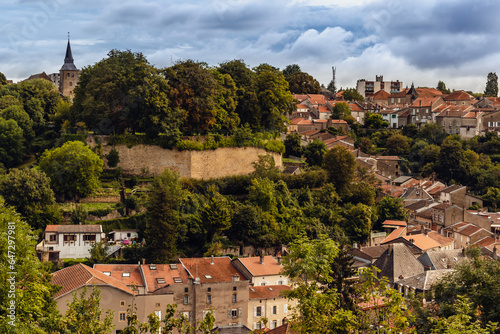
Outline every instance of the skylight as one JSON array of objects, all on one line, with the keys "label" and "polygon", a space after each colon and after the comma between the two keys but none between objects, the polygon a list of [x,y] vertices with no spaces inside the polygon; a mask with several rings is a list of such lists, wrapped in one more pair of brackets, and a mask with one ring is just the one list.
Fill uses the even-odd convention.
[{"label": "skylight", "polygon": [[149,267],[150,270],[156,270],[157,269],[155,264],[150,264]]},{"label": "skylight", "polygon": [[177,269],[177,264],[170,264],[170,269],[173,270],[177,270],[178,268]]},{"label": "skylight", "polygon": [[111,273],[108,271],[103,272],[104,275],[110,276]]},{"label": "skylight", "polygon": [[210,275],[205,275],[204,274],[205,278],[210,279],[214,278]]},{"label": "skylight", "polygon": [[123,272],[122,275],[122,277],[130,277],[130,273],[128,272]]},{"label": "skylight", "polygon": [[158,278],[156,279],[158,284],[165,284],[165,279],[163,278]]},{"label": "skylight", "polygon": [[174,282],[175,283],[182,283],[182,279],[179,277],[175,277],[173,278]]}]

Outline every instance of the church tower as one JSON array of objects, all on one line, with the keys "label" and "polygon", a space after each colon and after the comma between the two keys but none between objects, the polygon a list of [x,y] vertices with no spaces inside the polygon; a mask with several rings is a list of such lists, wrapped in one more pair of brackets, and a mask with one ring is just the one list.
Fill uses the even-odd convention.
[{"label": "church tower", "polygon": [[72,54],[69,37],[69,32],[68,34],[68,40],[65,58],[64,63],[60,70],[60,74],[59,89],[60,93],[64,96],[68,96],[73,100],[74,93],[74,89],[78,81],[80,72],[74,64],[74,60]]}]

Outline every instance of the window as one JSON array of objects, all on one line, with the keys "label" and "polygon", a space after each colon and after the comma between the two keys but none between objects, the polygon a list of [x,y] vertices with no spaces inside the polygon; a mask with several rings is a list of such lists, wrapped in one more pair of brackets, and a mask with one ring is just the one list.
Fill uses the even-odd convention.
[{"label": "window", "polygon": [[130,277],[130,273],[128,272],[123,272],[122,275],[122,277]]},{"label": "window", "polygon": [[131,233],[127,233],[127,237],[131,237]]},{"label": "window", "polygon": [[182,279],[179,277],[175,277],[173,278],[174,282],[175,283],[182,283]]},{"label": "window", "polygon": [[214,278],[210,275],[204,275],[206,279],[211,279]]},{"label": "window", "polygon": [[231,316],[233,319],[238,317],[238,309],[232,309],[231,312]]},{"label": "window", "polygon": [[237,287],[235,286],[233,286],[233,291],[237,291]]},{"label": "window", "polygon": [[157,269],[155,264],[150,264],[149,267],[150,270],[156,270]]},{"label": "window", "polygon": [[288,304],[285,304],[284,307],[284,313],[288,313]]},{"label": "window", "polygon": [[459,128],[457,128],[456,131],[457,134],[459,134]]},{"label": "window", "polygon": [[184,290],[185,293],[188,293],[189,291],[190,290],[186,287]]},{"label": "window", "polygon": [[76,235],[64,235],[64,237],[63,237],[65,242],[72,241],[76,241]]},{"label": "window", "polygon": [[158,284],[165,284],[165,279],[163,278],[158,278],[156,279]]},{"label": "window", "polygon": [[119,315],[119,321],[121,322],[126,321],[126,313],[124,312],[120,312]]},{"label": "window", "polygon": [[212,296],[211,295],[207,295],[206,299],[206,303],[209,304],[213,303],[212,302]]},{"label": "window", "polygon": [[96,235],[83,235],[83,240],[86,241],[95,241],[96,239]]},{"label": "window", "polygon": [[110,276],[111,273],[108,271],[103,272],[104,275]]},{"label": "window", "polygon": [[74,77],[74,73],[72,73],[71,77]]},{"label": "window", "polygon": [[184,304],[189,304],[189,297],[190,296],[186,295],[184,297]]},{"label": "window", "polygon": [[254,324],[254,329],[261,329],[261,323],[259,322],[255,323]]},{"label": "window", "polygon": [[49,241],[54,242],[56,241],[56,235],[54,234],[49,236]]},{"label": "window", "polygon": [[275,305],[271,307],[271,315],[275,315],[278,314],[278,306]]},{"label": "window", "polygon": [[211,287],[208,287],[207,290],[209,292],[211,292]]},{"label": "window", "polygon": [[187,320],[189,321],[190,319],[190,312],[182,312],[183,317]]},{"label": "window", "polygon": [[67,77],[69,78],[70,77],[70,73],[67,73]]},{"label": "window", "polygon": [[232,295],[232,301],[233,303],[237,302],[237,294],[236,293]]},{"label": "window", "polygon": [[159,303],[155,303],[155,307],[159,307],[162,305]]},{"label": "window", "polygon": [[69,86],[72,86],[72,82],[69,82]]},{"label": "window", "polygon": [[275,329],[277,326],[277,320],[272,320],[270,324],[270,329]]},{"label": "window", "polygon": [[254,308],[254,316],[257,317],[261,317],[263,312],[263,307],[261,306],[259,306]]},{"label": "window", "polygon": [[266,282],[262,282],[261,281],[260,286],[266,286]]},{"label": "window", "polygon": [[121,307],[125,306],[125,301],[123,300],[120,301],[120,306],[123,306]]}]

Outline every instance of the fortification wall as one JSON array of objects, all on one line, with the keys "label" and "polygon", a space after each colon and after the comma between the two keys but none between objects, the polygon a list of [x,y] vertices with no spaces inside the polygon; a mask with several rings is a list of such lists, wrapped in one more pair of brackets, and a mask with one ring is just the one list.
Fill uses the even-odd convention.
[{"label": "fortification wall", "polygon": [[[153,176],[161,173],[166,169],[178,172],[181,177],[191,177],[199,179],[207,179],[209,178],[248,174],[254,171],[252,163],[258,160],[258,156],[268,154],[272,155],[275,161],[277,167],[282,167],[282,159],[281,155],[277,153],[267,152],[264,149],[252,147],[236,148],[219,148],[215,150],[195,151],[183,151],[164,149],[158,146],[144,145],[136,145],[130,148],[124,145],[116,145],[115,148],[119,154],[120,161],[117,167],[120,167],[124,173],[134,175],[149,175]],[[107,155],[113,146],[107,144],[106,137],[98,136],[103,146],[103,154]],[[95,146],[95,138],[91,138],[88,143],[92,146]],[[107,167],[106,160],[104,157],[105,167]]]}]

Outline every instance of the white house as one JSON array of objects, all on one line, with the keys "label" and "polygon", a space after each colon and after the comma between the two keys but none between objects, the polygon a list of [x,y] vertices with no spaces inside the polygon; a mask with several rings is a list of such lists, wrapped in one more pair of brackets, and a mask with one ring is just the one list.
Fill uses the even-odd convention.
[{"label": "white house", "polygon": [[37,246],[37,251],[50,254],[50,259],[55,260],[67,258],[85,258],[90,256],[90,250],[92,245],[102,240],[104,236],[101,225],[47,225],[44,235],[44,239]]},{"label": "white house", "polygon": [[123,241],[128,240],[130,243],[133,239],[137,240],[139,230],[135,229],[128,229],[126,230],[114,230],[109,233],[110,237],[110,240],[117,241]]}]

